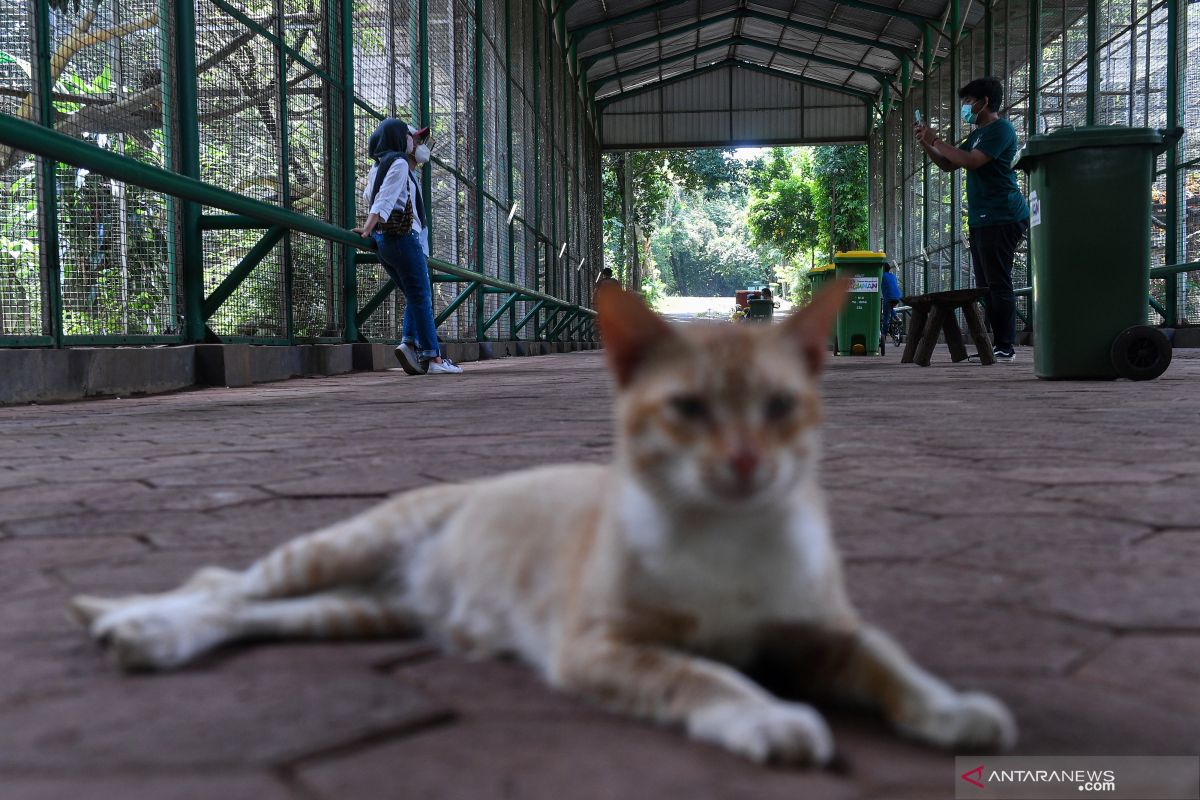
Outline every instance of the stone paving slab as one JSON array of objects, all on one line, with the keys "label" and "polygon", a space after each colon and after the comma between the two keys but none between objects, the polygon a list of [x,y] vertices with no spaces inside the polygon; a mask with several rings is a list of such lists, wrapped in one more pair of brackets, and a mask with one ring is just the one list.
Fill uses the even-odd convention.
[{"label": "stone paving slab", "polygon": [[[368,798],[804,798],[808,800],[926,800],[951,796],[951,756],[899,740],[873,718],[831,708],[830,721],[849,768],[845,773],[761,769],[675,734],[607,714],[549,691],[522,665],[444,658],[419,641],[250,646],[215,655],[175,675],[121,677],[63,612],[67,598],[80,591],[109,594],[168,588],[205,563],[239,568],[281,540],[357,512],[397,490],[557,461],[603,461],[611,455],[610,389],[599,353],[471,363],[462,378],[410,378],[397,371],[0,411],[0,799],[55,800],[59,798],[321,800]],[[942,350],[928,369],[898,364],[898,358],[835,360],[828,371],[824,474],[853,595],[862,610],[955,684],[994,691],[1011,703],[1023,731],[1018,753],[1200,753],[1200,593],[1195,589],[1200,571],[1200,356],[1181,350],[1168,373],[1155,382],[1043,382],[1032,378],[1031,351],[1022,348],[1014,365],[951,364]]]}]

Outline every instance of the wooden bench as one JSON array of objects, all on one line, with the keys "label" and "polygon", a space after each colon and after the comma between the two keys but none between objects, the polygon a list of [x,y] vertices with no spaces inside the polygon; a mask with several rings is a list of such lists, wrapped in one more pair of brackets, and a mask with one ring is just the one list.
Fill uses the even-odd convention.
[{"label": "wooden bench", "polygon": [[969,359],[962,331],[958,324],[954,311],[961,309],[983,365],[995,364],[991,342],[985,328],[978,301],[990,293],[988,288],[973,288],[933,293],[903,298],[903,302],[912,308],[906,344],[901,363],[913,363],[928,367],[940,333],[944,333],[953,363]]}]

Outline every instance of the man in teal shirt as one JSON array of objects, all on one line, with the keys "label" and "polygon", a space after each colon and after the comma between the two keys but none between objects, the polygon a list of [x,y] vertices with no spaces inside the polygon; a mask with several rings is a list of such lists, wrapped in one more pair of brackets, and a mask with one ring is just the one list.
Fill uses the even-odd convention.
[{"label": "man in teal shirt", "polygon": [[967,193],[970,246],[976,285],[989,287],[990,293],[985,299],[994,339],[994,353],[998,361],[1011,362],[1015,359],[1016,306],[1012,282],[1012,269],[1015,253],[1029,228],[1029,210],[1011,165],[1018,149],[1017,137],[1011,122],[999,116],[1004,89],[996,78],[980,78],[959,89],[963,123],[976,127],[957,148],[939,140],[930,128],[918,122],[914,129],[915,136],[935,165],[948,172],[961,168],[967,169]]}]

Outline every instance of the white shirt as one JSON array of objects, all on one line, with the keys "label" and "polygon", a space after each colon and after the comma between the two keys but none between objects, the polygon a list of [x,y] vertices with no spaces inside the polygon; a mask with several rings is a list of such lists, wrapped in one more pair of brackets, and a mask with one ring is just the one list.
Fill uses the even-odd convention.
[{"label": "white shirt", "polygon": [[409,198],[410,187],[414,187],[416,195],[413,199],[413,216],[412,231],[422,234],[422,225],[417,209],[417,197],[420,197],[420,180],[409,180],[410,168],[406,158],[397,158],[385,176],[377,194],[372,199],[371,192],[375,182],[378,166],[374,165],[369,172],[363,198],[369,206],[369,213],[378,214],[381,220],[386,222],[394,210],[403,210]]}]

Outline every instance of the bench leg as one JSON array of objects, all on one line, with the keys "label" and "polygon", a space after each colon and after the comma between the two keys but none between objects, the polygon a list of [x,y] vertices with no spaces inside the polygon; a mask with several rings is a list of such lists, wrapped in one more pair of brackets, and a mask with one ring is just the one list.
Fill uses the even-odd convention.
[{"label": "bench leg", "polygon": [[971,336],[980,356],[981,364],[986,365],[992,365],[996,363],[992,350],[993,345],[986,331],[978,302],[972,302],[964,306],[964,316]]},{"label": "bench leg", "polygon": [[911,312],[904,350],[901,363],[913,363],[914,357],[925,326],[928,312],[926,308],[914,307]]},{"label": "bench leg", "polygon": [[929,366],[932,354],[936,346],[944,315],[943,309],[936,305],[930,310],[914,356],[913,362],[921,366]]},{"label": "bench leg", "polygon": [[944,310],[944,316],[942,327],[951,356],[952,362],[958,363],[968,359],[968,353],[964,341],[962,331],[957,321],[953,308],[947,306]]}]

